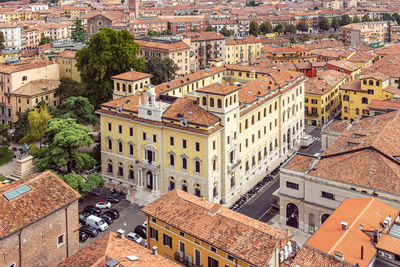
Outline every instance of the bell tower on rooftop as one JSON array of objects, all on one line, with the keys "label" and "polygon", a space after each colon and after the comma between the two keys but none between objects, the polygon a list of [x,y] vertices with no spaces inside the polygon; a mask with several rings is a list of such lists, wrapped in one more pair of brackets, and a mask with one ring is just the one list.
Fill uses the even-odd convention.
[{"label": "bell tower on rooftop", "polygon": [[139,17],[139,0],[128,0],[128,6],[130,13],[132,13],[133,14],[135,19],[138,19]]}]

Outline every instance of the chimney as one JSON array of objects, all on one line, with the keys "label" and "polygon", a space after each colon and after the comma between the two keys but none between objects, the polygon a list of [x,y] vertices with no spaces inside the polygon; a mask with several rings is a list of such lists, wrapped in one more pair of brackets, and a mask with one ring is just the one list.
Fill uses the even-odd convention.
[{"label": "chimney", "polygon": [[362,244],[361,249],[361,260],[363,260],[364,252],[364,248]]},{"label": "chimney", "polygon": [[374,243],[377,244],[379,240],[379,236],[380,232],[379,234],[379,230],[380,229],[376,228],[374,230]]},{"label": "chimney", "polygon": [[338,251],[334,251],[334,258],[338,261],[343,261],[344,259],[344,254],[342,252]]},{"label": "chimney", "polygon": [[387,217],[386,218],[387,223],[388,221],[388,226],[392,225],[391,224],[391,221],[392,219],[390,215]]},{"label": "chimney", "polygon": [[158,247],[157,246],[153,246],[152,249],[152,254],[156,256],[158,253]]},{"label": "chimney", "polygon": [[346,222],[341,222],[341,226],[342,230],[347,230],[348,226],[348,223]]},{"label": "chimney", "polygon": [[118,237],[118,238],[123,239],[124,239],[124,237],[125,231],[121,229],[119,229],[118,231],[117,229]]}]

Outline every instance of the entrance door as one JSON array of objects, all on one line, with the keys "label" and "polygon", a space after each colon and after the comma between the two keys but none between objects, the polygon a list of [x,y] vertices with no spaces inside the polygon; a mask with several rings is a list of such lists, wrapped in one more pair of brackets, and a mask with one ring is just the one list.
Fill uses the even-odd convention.
[{"label": "entrance door", "polygon": [[147,157],[149,165],[151,162],[152,164],[153,158],[153,151],[149,150],[147,150]]},{"label": "entrance door", "polygon": [[289,203],[286,208],[286,225],[296,228],[298,228],[298,217],[299,215],[298,208],[295,204],[291,203]]},{"label": "entrance door", "polygon": [[147,188],[152,190],[153,188],[153,175],[149,170],[146,174],[146,182]]}]

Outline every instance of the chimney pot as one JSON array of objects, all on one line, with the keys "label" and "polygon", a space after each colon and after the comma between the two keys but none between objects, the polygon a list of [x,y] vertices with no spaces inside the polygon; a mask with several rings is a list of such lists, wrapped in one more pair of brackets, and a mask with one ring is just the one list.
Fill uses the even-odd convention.
[{"label": "chimney pot", "polygon": [[346,222],[341,222],[341,226],[342,230],[347,230],[348,226],[348,223]]},{"label": "chimney pot", "polygon": [[118,237],[118,238],[123,239],[124,239],[124,237],[125,231],[121,229],[119,229],[118,231],[117,229]]},{"label": "chimney pot", "polygon": [[158,253],[158,247],[157,246],[153,246],[152,249],[152,253],[153,255],[157,255]]}]

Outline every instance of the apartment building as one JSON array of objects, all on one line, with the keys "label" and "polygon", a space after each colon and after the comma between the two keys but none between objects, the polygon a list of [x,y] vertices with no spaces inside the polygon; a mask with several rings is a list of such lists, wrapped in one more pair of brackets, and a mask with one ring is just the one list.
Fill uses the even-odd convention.
[{"label": "apartment building", "polygon": [[168,30],[169,30],[174,34],[183,34],[192,32],[196,30],[200,32],[204,32],[206,28],[205,17],[203,16],[160,16],[159,18],[168,22]]},{"label": "apartment building", "polygon": [[380,73],[389,77],[389,83],[394,87],[395,87],[399,88],[400,82],[400,57],[399,55],[395,53],[396,54],[387,55],[371,65],[371,66],[367,68],[360,73],[362,75],[372,75],[379,72]]},{"label": "apartment building", "polygon": [[59,263],[79,250],[78,219],[78,201],[80,195],[68,185],[50,171],[26,177],[0,188],[0,193],[2,196],[0,199],[1,214],[0,235],[0,252],[2,256],[0,259],[0,266],[28,266],[34,263],[40,266],[55,266]]},{"label": "apartment building", "polygon": [[359,65],[346,60],[331,60],[326,63],[326,68],[329,70],[333,70],[347,74],[349,77],[348,81],[351,81],[357,78],[362,70],[361,66],[359,66]]},{"label": "apartment building", "polygon": [[80,266],[91,267],[96,267],[100,265],[111,266],[117,262],[118,262],[118,266],[125,266],[129,267],[134,266],[177,267],[182,266],[160,255],[157,247],[152,247],[148,249],[126,238],[124,231],[120,229],[116,232],[109,232],[107,233],[65,260],[56,266],[61,267]]},{"label": "apartment building", "polygon": [[221,29],[225,27],[231,32],[233,36],[238,36],[239,34],[239,25],[237,21],[235,20],[208,20],[207,22],[207,26],[209,25],[216,29],[219,33]]},{"label": "apartment building", "polygon": [[49,106],[55,108],[60,104],[59,98],[55,96],[55,91],[61,81],[57,80],[39,79],[41,80],[35,80],[28,83],[15,90],[10,93],[11,102],[12,118],[12,122],[16,122],[19,118],[18,115],[28,110],[32,110],[39,102],[43,101]]},{"label": "apartment building", "polygon": [[352,44],[365,44],[373,46],[378,46],[382,45],[386,43],[392,42],[392,28],[395,24],[395,22],[381,21],[375,21],[373,22],[366,22],[354,23],[340,27],[340,33],[339,37],[342,42],[347,45]]},{"label": "apartment building", "polygon": [[388,76],[378,73],[375,74],[365,75],[361,78],[343,85],[340,88],[342,99],[342,119],[353,121],[359,119],[364,115],[369,116],[369,111],[368,107],[372,100],[387,100],[396,98],[396,99],[400,98],[400,89],[390,85]]},{"label": "apartment building", "polygon": [[29,60],[18,63],[4,64],[0,71],[0,84],[1,90],[0,94],[1,98],[1,111],[0,116],[2,124],[11,124],[16,121],[16,117],[14,115],[17,111],[13,110],[13,105],[11,101],[11,93],[32,81],[42,79],[59,80],[59,69],[58,65],[41,59],[32,59],[34,60]]},{"label": "apartment building", "polygon": [[148,231],[147,242],[149,248],[156,246],[160,254],[186,266],[208,266],[212,267],[221,266],[231,267],[238,266],[248,267],[253,266],[265,266],[278,267],[283,260],[287,258],[292,251],[291,242],[293,235],[281,230],[231,210],[180,190],[175,189],[141,210],[146,214]]},{"label": "apartment building", "polygon": [[262,59],[268,59],[275,63],[291,63],[308,62],[312,62],[317,61],[317,56],[310,54],[310,50],[301,45],[276,46],[271,45],[267,45],[261,48],[261,55]]},{"label": "apartment building", "polygon": [[190,46],[182,40],[169,38],[170,39],[146,38],[142,38],[134,40],[139,44],[139,55],[147,60],[148,59],[153,57],[168,58],[172,59],[178,67],[177,76],[181,77],[190,73]]},{"label": "apartment building", "polygon": [[[221,34],[212,31],[212,32],[189,33],[184,35],[185,38],[190,40],[190,49],[190,53],[194,55],[196,69],[191,71],[201,70],[207,68],[212,60],[219,58],[223,60],[225,59],[225,50],[226,52],[225,43],[225,37]],[[188,43],[189,41],[184,41]]]},{"label": "apartment building", "polygon": [[78,82],[81,82],[81,78],[80,73],[77,67],[76,68],[77,61],[75,55],[77,51],[73,50],[65,50],[60,53],[56,54],[53,61],[59,65],[59,71],[60,77],[68,77]]},{"label": "apartment building", "polygon": [[124,21],[129,21],[129,15],[122,12],[116,11],[112,11],[114,12],[106,12],[99,14],[94,15],[88,18],[87,19],[87,30],[89,38],[94,34],[98,32],[100,28],[104,28],[109,27],[118,23],[120,23]]},{"label": "apartment building", "polygon": [[145,35],[151,30],[158,32],[160,32],[164,31],[168,29],[168,25],[167,21],[155,18],[153,19],[148,19],[142,18],[144,19],[137,19],[129,22],[131,26],[130,30],[132,34],[137,35]]},{"label": "apartment building", "polygon": [[[396,155],[400,145],[398,137],[400,133],[400,111],[394,111],[382,115],[365,118],[356,123],[340,126],[335,124],[330,125],[329,130],[338,132],[336,140],[328,147],[326,151],[318,156],[311,156],[297,153],[281,167],[280,178],[280,218],[281,224],[297,228],[303,231],[312,233],[323,224],[333,211],[345,200],[349,198],[355,198],[374,197],[397,209],[400,207],[399,185],[400,161]],[[335,138],[331,133],[330,141]]]},{"label": "apartment building", "polygon": [[256,60],[261,59],[261,53],[262,43],[261,39],[256,38],[252,36],[250,37],[244,37],[239,39],[237,38],[230,38],[225,40],[225,63],[231,64],[235,64],[243,62],[248,62]]},{"label": "apartment building", "polygon": [[340,92],[339,90],[340,86],[346,82],[348,78],[347,74],[331,70],[320,72],[314,78],[308,79],[305,83],[305,124],[316,126],[321,126],[323,125],[335,117],[341,111],[341,105]]},{"label": "apartment building", "polygon": [[8,24],[3,24],[1,25],[0,26],[0,30],[3,34],[4,38],[4,42],[5,48],[16,49],[21,49],[22,47],[22,29],[20,26]]},{"label": "apartment building", "polygon": [[293,261],[291,266],[338,266],[342,267],[358,266],[362,267],[373,266],[400,266],[400,237],[399,233],[400,227],[399,213],[397,209],[386,204],[378,199],[369,197],[361,198],[346,199],[339,206],[316,232],[307,241],[304,246]]},{"label": "apartment building", "polygon": [[[157,86],[147,85],[138,91],[133,91],[128,96],[104,103],[99,111],[101,124],[102,175],[107,182],[118,183],[131,191],[137,202],[148,203],[176,187],[202,197],[210,201],[229,205],[276,167],[296,148],[304,128],[304,74],[277,69],[261,68],[237,65],[222,66],[220,61],[217,66],[185,76]],[[117,82],[114,97],[120,94]],[[240,82],[241,86],[231,85]]]}]

